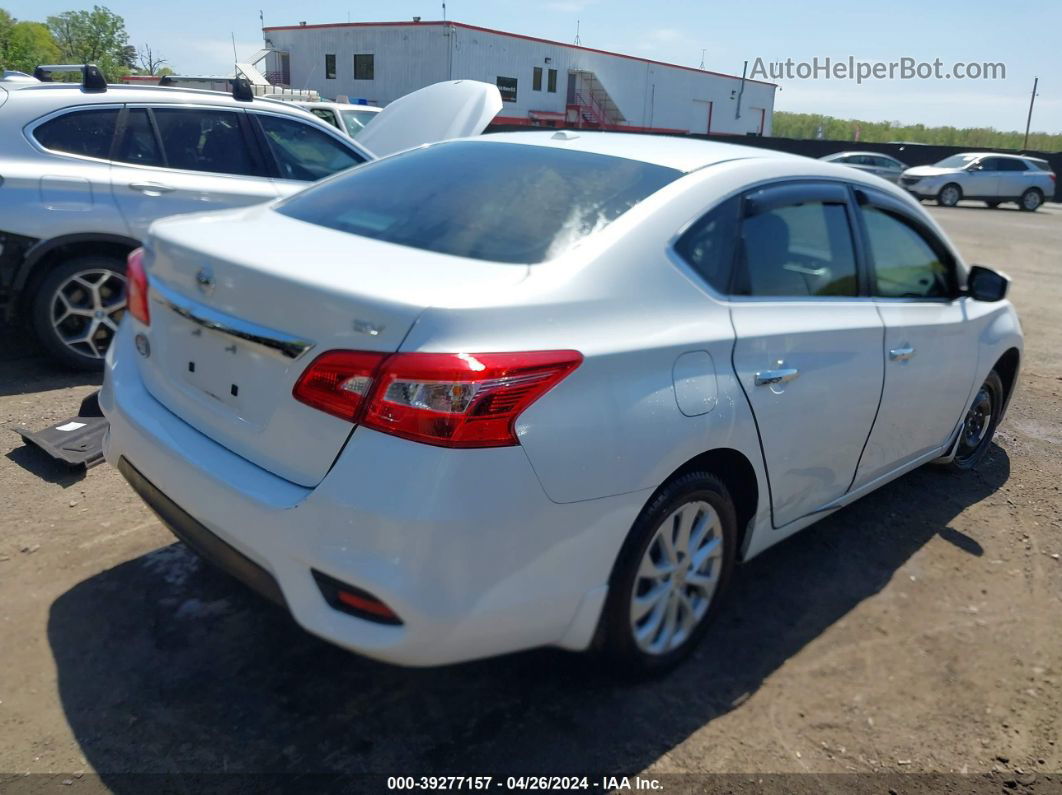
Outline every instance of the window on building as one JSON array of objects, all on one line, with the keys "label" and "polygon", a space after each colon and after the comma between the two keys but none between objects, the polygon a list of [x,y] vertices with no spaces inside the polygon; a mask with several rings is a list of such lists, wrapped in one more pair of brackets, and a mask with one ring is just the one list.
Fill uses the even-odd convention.
[{"label": "window on building", "polygon": [[325,54],[325,79],[336,79],[336,54]]},{"label": "window on building", "polygon": [[557,93],[557,78],[558,70],[554,69],[548,69],[548,93]]},{"label": "window on building", "polygon": [[540,67],[533,67],[533,78],[532,87],[533,91],[542,91],[542,85],[543,69]]},{"label": "window on building", "polygon": [[498,76],[496,79],[496,84],[499,90],[503,102],[517,102],[517,88],[518,82],[516,78]]},{"label": "window on building", "polygon": [[357,80],[374,80],[374,54],[354,54],[354,78]]}]

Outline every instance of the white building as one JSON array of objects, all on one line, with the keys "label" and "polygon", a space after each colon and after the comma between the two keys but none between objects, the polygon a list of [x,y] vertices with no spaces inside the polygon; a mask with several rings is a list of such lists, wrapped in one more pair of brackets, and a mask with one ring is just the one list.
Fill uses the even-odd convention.
[{"label": "white building", "polygon": [[416,89],[444,80],[465,78],[497,83],[506,104],[497,123],[596,127],[697,133],[770,135],[776,85],[725,74],[448,21],[420,21],[407,22],[347,23],[267,27],[262,30],[268,54],[264,68],[271,84],[316,90],[324,97],[346,96],[381,106]]}]

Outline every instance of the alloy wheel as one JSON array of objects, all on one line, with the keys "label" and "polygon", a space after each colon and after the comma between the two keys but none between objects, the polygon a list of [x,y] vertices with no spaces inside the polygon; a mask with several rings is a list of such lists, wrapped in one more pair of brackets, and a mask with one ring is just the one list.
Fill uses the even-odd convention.
[{"label": "alloy wheel", "polygon": [[119,323],[126,308],[126,280],[123,275],[111,270],[99,268],[78,272],[63,282],[53,294],[51,310],[51,323],[56,336],[62,343],[80,356],[96,359],[103,358],[118,328]]},{"label": "alloy wheel", "polygon": [[723,556],[723,532],[719,515],[711,505],[704,501],[694,501],[682,504],[661,523],[644,552],[633,586],[630,603],[630,626],[635,643],[644,653],[662,655],[679,648],[693,633],[706,614],[720,579]]},{"label": "alloy wheel", "polygon": [[1024,195],[1022,199],[1023,206],[1028,210],[1034,210],[1038,208],[1041,202],[1040,195],[1034,190],[1029,190]]},{"label": "alloy wheel", "polygon": [[948,185],[943,188],[940,193],[940,202],[945,206],[953,206],[957,204],[959,200],[959,189],[952,185]]}]

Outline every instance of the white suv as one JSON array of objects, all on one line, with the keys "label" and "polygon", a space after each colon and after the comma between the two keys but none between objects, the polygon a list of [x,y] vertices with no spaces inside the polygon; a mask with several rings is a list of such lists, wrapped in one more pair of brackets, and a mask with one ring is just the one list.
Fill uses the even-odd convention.
[{"label": "white suv", "polygon": [[[401,127],[408,127],[409,105],[430,104],[436,115],[420,113],[414,140],[409,129],[390,130],[385,118],[374,139],[357,143],[293,103],[256,98],[240,80],[232,95],[201,90],[109,85],[95,67],[38,67],[38,75],[75,68],[83,72],[82,83],[51,83],[8,78],[0,82],[0,319],[26,318],[45,349],[66,364],[87,369],[99,368],[125,308],[125,258],[142,240],[151,221],[170,215],[264,203],[296,192],[311,182],[391,152],[392,139],[401,146],[480,132],[500,106],[496,88],[471,81],[438,84],[399,100],[389,117]],[[468,126],[453,126],[464,102],[473,102],[484,112],[468,116]]]},{"label": "white suv", "polygon": [[1045,201],[1053,199],[1056,189],[1056,175],[1047,161],[1035,157],[992,153],[963,153],[950,156],[933,165],[908,168],[900,175],[899,184],[919,199],[935,198],[941,206],[953,207],[962,199],[981,200],[994,209],[1004,202],[1016,202],[1023,211],[1034,211]]}]

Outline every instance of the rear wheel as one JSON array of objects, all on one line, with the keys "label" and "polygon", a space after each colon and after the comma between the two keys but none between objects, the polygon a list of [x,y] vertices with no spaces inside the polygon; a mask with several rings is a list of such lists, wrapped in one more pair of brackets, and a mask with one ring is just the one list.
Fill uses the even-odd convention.
[{"label": "rear wheel", "polygon": [[1023,211],[1036,211],[1043,202],[1043,195],[1037,188],[1030,188],[1023,193],[1018,203]]},{"label": "rear wheel", "polygon": [[948,183],[939,190],[937,197],[937,201],[940,206],[951,207],[955,206],[960,200],[962,196],[962,192],[960,187],[953,183]]},{"label": "rear wheel", "polygon": [[120,259],[103,256],[84,256],[65,261],[53,268],[38,285],[31,307],[31,320],[36,336],[50,354],[65,365],[78,369],[95,370],[102,368],[104,356],[115,334],[126,307],[125,263]]},{"label": "rear wheel", "polygon": [[664,486],[639,515],[620,554],[613,573],[603,618],[604,650],[608,658],[628,673],[649,674],[667,671],[689,654],[703,635],[716,612],[734,565],[736,550],[736,513],[726,487],[712,474],[700,471],[683,474]]},{"label": "rear wheel", "polygon": [[1002,382],[998,374],[993,369],[975,396],[963,421],[953,466],[962,470],[972,469],[983,459],[990,445],[1002,413],[1004,392]]}]

